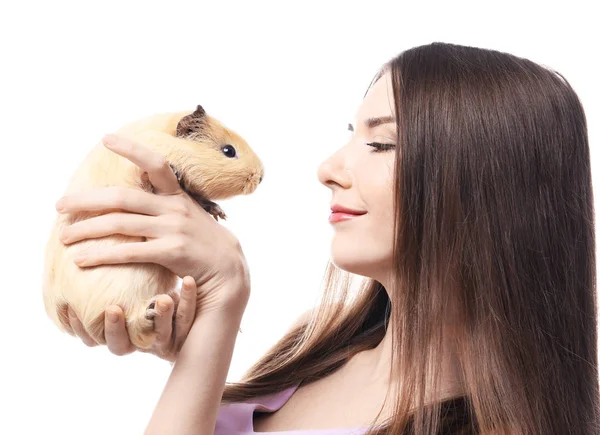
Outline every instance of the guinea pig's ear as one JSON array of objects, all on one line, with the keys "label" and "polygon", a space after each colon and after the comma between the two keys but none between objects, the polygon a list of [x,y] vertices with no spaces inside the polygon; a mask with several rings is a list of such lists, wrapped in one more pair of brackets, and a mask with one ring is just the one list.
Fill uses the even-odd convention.
[{"label": "guinea pig's ear", "polygon": [[196,111],[192,113],[192,116],[198,117],[199,118],[205,116],[206,112],[205,111],[201,105],[197,105]]},{"label": "guinea pig's ear", "polygon": [[198,105],[195,111],[188,115],[183,117],[179,122],[177,126],[176,132],[176,136],[181,137],[189,136],[190,134],[195,133],[202,131],[206,124],[206,113],[202,106]]}]

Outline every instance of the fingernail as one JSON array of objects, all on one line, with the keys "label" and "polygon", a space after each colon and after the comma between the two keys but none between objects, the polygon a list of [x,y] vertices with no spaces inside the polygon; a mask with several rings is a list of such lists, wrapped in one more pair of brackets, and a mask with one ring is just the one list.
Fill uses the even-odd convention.
[{"label": "fingernail", "polygon": [[102,138],[102,143],[103,141],[104,145],[110,147],[115,145],[116,141],[116,137],[112,134],[107,134]]},{"label": "fingernail", "polygon": [[74,262],[78,263],[82,263],[85,262],[86,258],[86,255],[84,254],[77,254],[74,258]]},{"label": "fingernail", "polygon": [[67,233],[65,229],[64,229],[60,231],[59,236],[59,240],[63,241],[61,242],[66,242],[68,238],[67,235]]},{"label": "fingernail", "polygon": [[65,201],[61,198],[55,205],[56,210],[59,212],[63,211],[64,209],[64,203]]},{"label": "fingernail", "polygon": [[107,313],[108,319],[111,323],[117,323],[119,318],[119,316],[115,313],[110,311]]}]

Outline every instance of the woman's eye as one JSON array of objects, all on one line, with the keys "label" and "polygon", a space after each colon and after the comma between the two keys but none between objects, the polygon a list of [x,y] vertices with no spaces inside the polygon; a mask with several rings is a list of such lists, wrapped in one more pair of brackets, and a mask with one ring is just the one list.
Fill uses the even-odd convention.
[{"label": "woman's eye", "polygon": [[373,147],[375,148],[370,152],[380,152],[388,150],[394,149],[396,145],[394,144],[387,144],[375,142],[371,142],[373,143],[369,143],[365,144]]}]

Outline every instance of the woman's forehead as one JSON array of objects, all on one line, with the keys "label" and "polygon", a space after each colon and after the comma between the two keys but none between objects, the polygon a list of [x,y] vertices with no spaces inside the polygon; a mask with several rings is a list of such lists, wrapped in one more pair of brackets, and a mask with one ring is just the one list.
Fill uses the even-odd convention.
[{"label": "woman's forehead", "polygon": [[395,112],[393,92],[390,73],[386,73],[376,82],[372,86],[359,106],[355,117],[356,121],[362,122],[370,117],[376,117],[393,116]]}]

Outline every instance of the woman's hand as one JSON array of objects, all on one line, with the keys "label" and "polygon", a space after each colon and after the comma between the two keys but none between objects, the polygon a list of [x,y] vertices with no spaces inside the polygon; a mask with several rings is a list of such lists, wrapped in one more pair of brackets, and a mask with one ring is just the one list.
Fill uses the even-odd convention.
[{"label": "woman's hand", "polygon": [[[195,319],[196,313],[196,301],[197,289],[193,278],[188,276],[183,279],[180,298],[175,292],[175,300],[166,294],[158,295],[156,302],[157,315],[154,317],[156,336],[151,348],[147,349],[140,349],[133,345],[129,339],[122,309],[117,305],[110,306],[105,312],[105,338],[107,347],[113,354],[121,356],[129,354],[137,350],[143,352],[151,353],[169,362],[174,363]],[[68,312],[70,325],[75,334],[88,346],[93,347],[99,344],[84,329],[80,321],[70,308]],[[111,315],[115,315],[114,322]]]},{"label": "woman's hand", "polygon": [[141,176],[146,174],[154,188],[155,194],[134,188],[111,186],[65,196],[56,203],[58,213],[69,213],[86,211],[121,210],[126,212],[113,212],[75,222],[62,230],[60,238],[65,245],[85,239],[117,234],[145,237],[145,241],[87,250],[82,257],[74,259],[77,265],[84,267],[106,264],[149,262],[162,265],[181,277],[192,276],[198,289],[198,302],[202,307],[202,311],[232,311],[237,314],[245,309],[249,296],[249,274],[245,258],[238,240],[229,230],[220,224],[183,190],[165,157],[129,139],[115,135],[106,135],[102,141],[108,149],[126,158],[139,167]]}]

